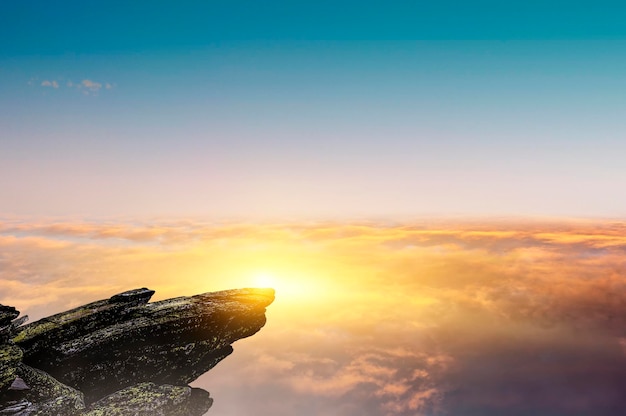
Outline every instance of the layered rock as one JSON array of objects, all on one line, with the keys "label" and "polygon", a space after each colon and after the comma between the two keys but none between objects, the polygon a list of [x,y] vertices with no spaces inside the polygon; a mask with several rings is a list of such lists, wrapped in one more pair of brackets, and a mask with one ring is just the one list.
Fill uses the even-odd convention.
[{"label": "layered rock", "polygon": [[6,390],[10,387],[17,376],[17,368],[23,357],[23,351],[18,347],[10,340],[14,336],[17,326],[26,319],[15,319],[19,316],[19,312],[13,307],[0,305],[0,392]]},{"label": "layered rock", "polygon": [[201,389],[185,386],[159,385],[149,382],[143,382],[123,389],[105,397],[92,404],[81,416],[123,416],[127,415],[142,416],[178,416],[201,415],[209,409],[212,403],[209,393]]},{"label": "layered rock", "polygon": [[[231,353],[233,341],[253,335],[265,325],[265,308],[274,300],[274,291],[270,289],[243,289],[209,293],[148,303],[154,292],[142,287],[22,326],[15,326],[17,311],[13,308],[0,308],[0,325],[5,324],[5,339],[0,347],[0,414],[4,414],[161,415],[203,415],[213,402],[207,392],[186,386]],[[14,385],[17,376],[28,388],[17,389]],[[60,405],[66,412],[57,412]]]}]

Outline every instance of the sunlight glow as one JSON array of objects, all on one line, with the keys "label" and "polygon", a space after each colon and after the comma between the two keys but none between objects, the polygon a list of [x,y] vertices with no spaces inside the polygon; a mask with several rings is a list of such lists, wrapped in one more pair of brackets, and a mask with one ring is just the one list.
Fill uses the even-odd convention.
[{"label": "sunlight glow", "polygon": [[259,273],[253,277],[255,287],[264,288],[272,288],[276,289],[277,279],[273,275],[266,273]]},{"label": "sunlight glow", "polygon": [[318,296],[324,289],[323,284],[316,283],[315,279],[310,278],[298,273],[279,274],[275,272],[267,272],[255,272],[251,274],[249,281],[252,286],[262,288],[272,288],[285,300],[296,300],[299,302],[306,298]]}]

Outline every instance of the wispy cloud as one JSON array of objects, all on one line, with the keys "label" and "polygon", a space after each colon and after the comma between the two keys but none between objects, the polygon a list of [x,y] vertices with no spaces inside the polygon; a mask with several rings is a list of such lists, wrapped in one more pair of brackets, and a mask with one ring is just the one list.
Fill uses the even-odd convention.
[{"label": "wispy cloud", "polygon": [[57,81],[55,80],[50,81],[48,80],[43,80],[40,85],[44,87],[51,87],[57,89],[59,88],[59,85]]},{"label": "wispy cloud", "polygon": [[82,89],[83,93],[87,94],[91,93],[92,94],[96,94],[101,90],[102,86],[102,84],[98,82],[91,80],[87,79],[83,79],[80,83],[76,85],[76,88],[81,89]]},{"label": "wispy cloud", "polygon": [[[77,82],[72,80],[52,79],[51,80],[45,79],[38,84],[39,86],[49,88],[58,89],[65,88],[80,91],[85,95],[97,95],[102,89],[111,90],[115,88],[115,84],[108,82],[102,82],[91,79],[83,79]],[[38,78],[33,78],[28,81],[28,85],[34,85]]]}]

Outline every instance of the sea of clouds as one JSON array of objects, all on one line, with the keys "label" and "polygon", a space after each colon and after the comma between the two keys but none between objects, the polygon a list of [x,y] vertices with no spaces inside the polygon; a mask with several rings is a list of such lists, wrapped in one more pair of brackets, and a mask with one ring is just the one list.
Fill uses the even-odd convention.
[{"label": "sea of clouds", "polygon": [[270,415],[476,415],[618,415],[626,406],[623,388],[626,383],[626,224],[615,222],[547,221],[503,222],[467,221],[427,221],[394,224],[370,223],[308,223],[270,224],[218,223],[195,221],[68,221],[13,218],[0,220],[0,303],[12,305],[35,319],[129,289],[146,286],[157,291],[155,299],[254,285],[256,275],[263,274],[275,283],[278,298],[268,309],[266,327],[252,338],[236,342],[234,354],[194,383],[210,391],[215,399],[213,413],[228,416],[247,414]]}]

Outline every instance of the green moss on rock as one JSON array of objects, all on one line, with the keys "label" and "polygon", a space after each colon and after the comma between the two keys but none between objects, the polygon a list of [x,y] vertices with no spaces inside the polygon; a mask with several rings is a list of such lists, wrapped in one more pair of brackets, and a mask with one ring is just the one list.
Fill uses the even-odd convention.
[{"label": "green moss on rock", "polygon": [[92,404],[83,415],[90,416],[199,416],[205,413],[212,405],[212,400],[207,392],[185,386],[158,385],[150,382],[144,382],[124,389],[110,395]]},{"label": "green moss on rock", "polygon": [[21,349],[15,345],[4,344],[0,346],[0,391],[6,390],[14,380],[17,374],[17,367],[22,359],[23,353]]},{"label": "green moss on rock", "polygon": [[[265,309],[274,299],[274,291],[270,289],[245,289],[217,292],[148,303],[153,291],[142,287],[22,326],[15,318],[18,313],[14,308],[4,307],[4,326],[0,330],[0,388],[0,414],[28,416],[139,416],[143,415],[182,416],[202,416],[211,406],[212,400],[206,391],[189,387],[189,383],[210,369],[232,352],[232,342],[256,334],[265,324]],[[9,388],[18,375],[21,385]]]}]

